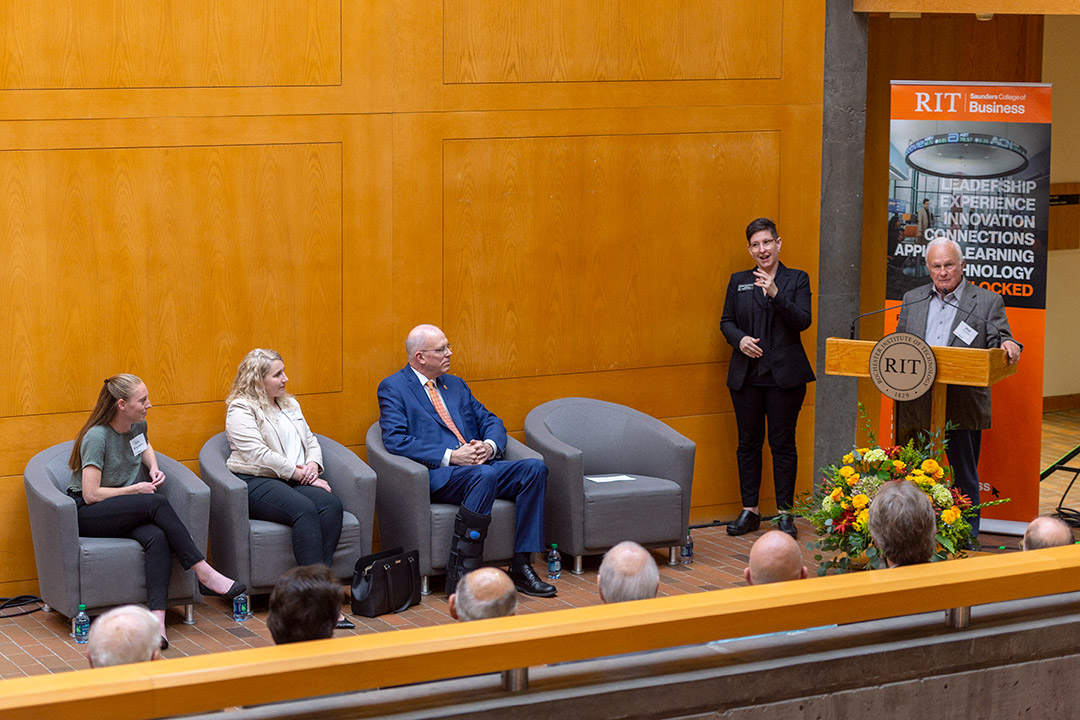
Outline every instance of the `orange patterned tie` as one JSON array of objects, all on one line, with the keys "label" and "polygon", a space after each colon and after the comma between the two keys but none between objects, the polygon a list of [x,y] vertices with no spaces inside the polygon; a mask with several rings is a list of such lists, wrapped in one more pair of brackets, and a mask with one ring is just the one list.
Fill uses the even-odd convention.
[{"label": "orange patterned tie", "polygon": [[453,432],[461,445],[467,444],[464,438],[453,421],[436,388],[434,380],[429,380],[425,385],[428,391],[428,393],[437,413],[446,426]]}]

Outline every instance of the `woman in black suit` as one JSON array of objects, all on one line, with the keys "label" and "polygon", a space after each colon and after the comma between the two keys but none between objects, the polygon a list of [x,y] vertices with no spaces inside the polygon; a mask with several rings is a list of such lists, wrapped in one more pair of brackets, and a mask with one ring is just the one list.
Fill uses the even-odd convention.
[{"label": "woman in black suit", "polygon": [[812,318],[809,279],[806,272],[786,267],[778,261],[782,243],[774,222],[767,218],[758,218],[748,225],[746,231],[749,252],[756,262],[756,268],[732,274],[728,287],[721,322],[721,330],[733,349],[727,383],[731,394],[738,427],[737,457],[743,508],[738,518],[727,526],[728,535],[739,535],[759,529],[761,516],[758,503],[762,466],[762,449],[768,424],[768,439],[772,454],[777,506],[781,512],[779,528],[793,537],[797,535],[793,519],[787,511],[793,505],[797,460],[795,433],[798,415],[806,393],[806,387],[815,377],[801,342],[800,333],[811,325]]}]

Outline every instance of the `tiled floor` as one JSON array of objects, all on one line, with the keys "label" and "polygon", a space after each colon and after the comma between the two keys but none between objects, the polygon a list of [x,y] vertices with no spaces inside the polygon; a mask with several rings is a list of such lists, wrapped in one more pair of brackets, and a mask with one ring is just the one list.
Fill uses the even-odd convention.
[{"label": "tiled floor", "polygon": [[[70,638],[70,622],[55,612],[37,612],[27,616],[0,619],[0,679],[88,668],[83,649]],[[694,530],[695,562],[688,566],[667,567],[665,553],[655,553],[661,572],[660,595],[673,595],[726,588],[743,584],[743,572],[750,546],[761,532],[732,539],[721,526]],[[179,615],[169,614],[170,649],[163,654],[168,658],[272,645],[266,624],[266,596],[253,598],[254,617],[243,623],[233,622],[229,604],[213,598],[196,608],[196,625],[184,626]],[[519,614],[597,604],[596,579],[599,557],[586,558],[585,573],[576,577],[565,571],[558,582],[559,595],[549,600],[520,596]],[[401,614],[372,619],[352,618],[358,629],[337,634],[362,634],[450,623],[445,596],[437,591],[441,581],[432,582],[436,592],[424,598],[422,604]],[[1050,464],[1080,441],[1080,411],[1044,415],[1043,467]],[[1072,474],[1058,472],[1042,484],[1041,508],[1044,513],[1053,512]],[[1007,553],[1016,549],[1017,538],[993,536],[981,535],[985,550]],[[1065,504],[1080,507],[1080,482],[1072,494],[1077,496]],[[803,550],[807,565],[812,571],[816,565],[809,551]],[[809,527],[800,521],[801,538],[810,537]],[[1080,466],[1080,458],[1070,464]]]}]

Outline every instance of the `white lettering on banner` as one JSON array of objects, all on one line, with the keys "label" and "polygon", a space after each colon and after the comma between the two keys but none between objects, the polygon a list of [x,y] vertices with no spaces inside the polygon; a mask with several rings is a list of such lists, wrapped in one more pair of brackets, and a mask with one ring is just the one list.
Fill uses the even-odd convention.
[{"label": "white lettering on banner", "polygon": [[[936,113],[945,112],[953,113],[957,111],[956,106],[957,99],[961,98],[962,94],[953,92],[938,92],[932,93],[920,92],[916,92],[916,105],[915,112],[932,112]],[[942,101],[944,97],[947,101],[947,109],[943,107]],[[933,105],[931,105],[931,97],[933,97]]]}]

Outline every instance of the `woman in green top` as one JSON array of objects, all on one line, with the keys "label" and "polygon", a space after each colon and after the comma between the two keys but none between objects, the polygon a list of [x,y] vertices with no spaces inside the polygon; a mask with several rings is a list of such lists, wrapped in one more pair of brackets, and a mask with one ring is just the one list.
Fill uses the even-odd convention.
[{"label": "woman in green top", "polygon": [[[167,648],[164,617],[167,605],[172,553],[176,555],[183,567],[195,571],[202,593],[231,598],[245,591],[246,587],[214,570],[195,546],[188,531],[165,497],[154,492],[166,479],[158,464],[155,452],[147,440],[145,417],[151,406],[146,385],[132,374],[118,374],[107,379],[100,391],[95,408],[76,438],[69,464],[73,472],[67,492],[76,502],[80,535],[88,537],[127,537],[137,540],[144,548],[147,604],[160,623],[162,649]],[[139,481],[140,465],[147,468],[149,480]]]}]

